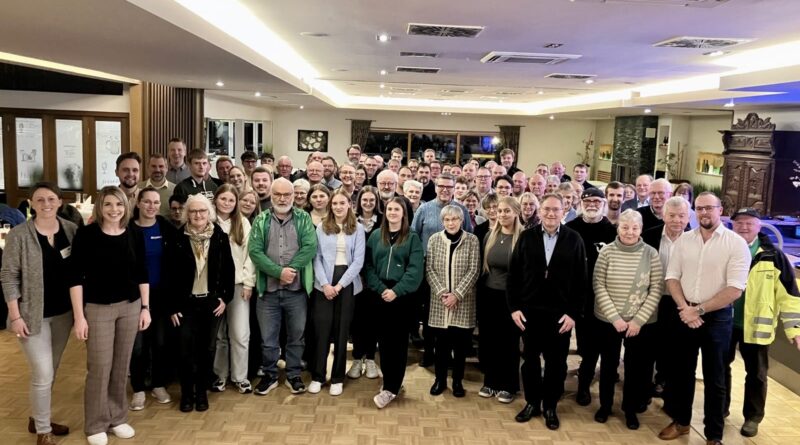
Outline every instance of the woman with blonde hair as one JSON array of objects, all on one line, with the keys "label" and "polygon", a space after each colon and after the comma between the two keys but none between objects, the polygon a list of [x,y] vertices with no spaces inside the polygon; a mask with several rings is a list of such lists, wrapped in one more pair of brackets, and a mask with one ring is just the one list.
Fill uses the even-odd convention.
[{"label": "woman with blonde hair", "polygon": [[77,338],[87,342],[87,369],[84,406],[85,414],[85,431],[89,445],[105,445],[108,441],[106,432],[110,431],[119,438],[132,438],[136,432],[127,422],[128,406],[126,386],[134,342],[138,331],[146,329],[150,325],[148,272],[146,268],[143,240],[127,227],[132,213],[125,193],[117,186],[107,186],[99,191],[93,214],[93,223],[77,230],[72,247],[72,265],[70,296],[74,318],[74,331]]},{"label": "woman with blonde hair", "polygon": [[312,381],[308,388],[309,393],[318,393],[326,380],[327,357],[331,337],[334,344],[333,361],[331,376],[330,395],[337,396],[342,393],[346,364],[347,342],[355,306],[355,296],[363,291],[360,273],[363,265],[365,248],[364,227],[358,223],[352,209],[350,195],[342,188],[334,191],[328,205],[328,213],[316,230],[318,242],[317,254],[314,260],[314,290],[311,296],[311,306],[310,315],[314,323],[313,336],[308,345],[312,348]]},{"label": "woman with blonde hair", "polygon": [[239,193],[247,189],[252,188],[250,181],[250,179],[242,168],[235,166],[230,169],[229,174],[228,183],[234,186]]},{"label": "woman with blonde hair", "polygon": [[247,188],[240,192],[238,202],[240,212],[251,224],[255,218],[261,212],[258,195],[252,188]]},{"label": "woman with blonde hair", "polygon": [[531,192],[525,192],[519,196],[520,209],[521,207],[520,220],[525,230],[532,227],[539,223],[538,210],[540,205],[537,197]]},{"label": "woman with blonde hair", "polygon": [[523,228],[520,220],[521,208],[518,201],[510,196],[499,200],[497,207],[497,223],[487,236],[483,250],[481,290],[478,294],[477,305],[478,322],[480,331],[479,358],[484,375],[484,383],[478,395],[485,398],[496,397],[500,403],[512,403],[515,394],[519,389],[519,343],[520,333],[511,317],[506,300],[506,280],[513,250]]}]

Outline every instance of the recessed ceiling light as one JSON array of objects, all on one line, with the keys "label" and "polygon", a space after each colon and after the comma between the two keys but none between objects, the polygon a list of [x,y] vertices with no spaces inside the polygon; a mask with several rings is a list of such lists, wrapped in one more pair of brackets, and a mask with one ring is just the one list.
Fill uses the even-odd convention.
[{"label": "recessed ceiling light", "polygon": [[535,94],[539,95],[543,95],[546,93],[542,90],[540,90]]},{"label": "recessed ceiling light", "polygon": [[717,50],[716,51],[708,52],[703,54],[703,55],[711,57],[716,57],[724,55],[728,53],[727,51]]},{"label": "recessed ceiling light", "polygon": [[593,84],[595,81],[592,79],[586,79],[584,82],[587,84]]},{"label": "recessed ceiling light", "polygon": [[554,48],[558,48],[564,45],[561,43],[548,43],[542,46],[545,48],[551,49]]},{"label": "recessed ceiling light", "polygon": [[383,33],[376,36],[376,40],[377,40],[382,43],[385,43],[391,40],[391,36],[385,33]]},{"label": "recessed ceiling light", "polygon": [[379,86],[379,88],[383,89],[385,88],[385,84],[381,83]]},{"label": "recessed ceiling light", "polygon": [[225,85],[223,81],[217,81],[216,84],[217,87],[224,87],[224,85]]},{"label": "recessed ceiling light", "polygon": [[731,108],[735,106],[734,100],[732,98],[731,100],[723,105],[724,107]]},{"label": "recessed ceiling light", "polygon": [[257,91],[258,92],[255,92],[254,96],[257,97],[261,97],[261,93]]},{"label": "recessed ceiling light", "polygon": [[653,111],[649,108],[645,108],[647,109],[644,109],[644,113],[648,114],[652,112]]},{"label": "recessed ceiling light", "polygon": [[441,112],[441,115],[444,116],[449,116],[453,113],[449,112]]},{"label": "recessed ceiling light", "polygon": [[318,32],[301,32],[300,35],[306,37],[328,37],[329,35],[328,33]]},{"label": "recessed ceiling light", "polygon": [[301,109],[304,109],[304,107],[305,106],[301,105],[300,104],[299,109],[303,110]]},{"label": "recessed ceiling light", "polygon": [[554,120],[555,118],[555,116],[554,115],[550,115],[549,118],[550,120]]},{"label": "recessed ceiling light", "polygon": [[387,70],[383,69],[381,70],[380,71],[380,75],[383,76],[384,76],[388,74]]},{"label": "recessed ceiling light", "polygon": [[329,71],[336,72],[346,72],[350,71],[348,69],[340,68],[333,68]]}]

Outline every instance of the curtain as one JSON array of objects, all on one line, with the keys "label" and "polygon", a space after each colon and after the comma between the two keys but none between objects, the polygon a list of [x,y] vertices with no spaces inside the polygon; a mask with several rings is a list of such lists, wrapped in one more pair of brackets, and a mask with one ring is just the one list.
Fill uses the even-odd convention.
[{"label": "curtain", "polygon": [[357,144],[364,150],[365,146],[367,142],[370,130],[372,120],[351,120],[351,144]]},{"label": "curtain", "polygon": [[499,125],[500,135],[500,140],[503,148],[510,148],[514,153],[515,166],[518,159],[520,132],[520,126],[505,126]]}]

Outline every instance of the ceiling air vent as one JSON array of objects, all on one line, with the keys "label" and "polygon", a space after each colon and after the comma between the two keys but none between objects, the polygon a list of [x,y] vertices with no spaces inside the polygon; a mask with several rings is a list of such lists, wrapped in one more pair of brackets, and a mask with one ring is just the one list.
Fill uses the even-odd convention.
[{"label": "ceiling air vent", "polygon": [[473,38],[477,37],[484,28],[483,26],[470,26],[448,25],[434,24],[408,23],[407,35],[413,35],[443,37],[458,37]]},{"label": "ceiling air vent", "polygon": [[461,89],[443,89],[439,92],[446,94],[463,94],[471,92],[471,90]]},{"label": "ceiling air vent", "polygon": [[400,54],[401,57],[409,57],[430,58],[434,58],[438,57],[438,53],[424,52],[417,52],[401,51]]},{"label": "ceiling air vent", "polygon": [[396,72],[418,73],[429,74],[435,74],[439,72],[440,68],[417,67],[405,66],[396,66]]},{"label": "ceiling air vent", "polygon": [[596,77],[596,75],[590,74],[577,74],[557,73],[553,73],[545,76],[545,78],[563,79],[570,80],[584,80]]},{"label": "ceiling air vent", "polygon": [[390,87],[390,90],[399,93],[413,93],[418,92],[421,90],[419,88],[401,87]]},{"label": "ceiling air vent", "polygon": [[754,39],[732,38],[719,38],[699,37],[681,36],[658,42],[652,46],[656,47],[685,48],[710,49],[724,48],[752,41]]},{"label": "ceiling air vent", "polygon": [[520,53],[510,52],[492,51],[481,59],[481,63],[518,63],[554,65],[569,60],[579,59],[582,55],[562,54],[530,53]]},{"label": "ceiling air vent", "polygon": [[722,4],[726,3],[731,0],[577,0],[578,2],[589,3],[623,3],[646,4],[677,6],[704,8],[713,8]]},{"label": "ceiling air vent", "polygon": [[521,92],[509,91],[498,91],[494,93],[494,94],[498,96],[515,96],[523,94]]}]

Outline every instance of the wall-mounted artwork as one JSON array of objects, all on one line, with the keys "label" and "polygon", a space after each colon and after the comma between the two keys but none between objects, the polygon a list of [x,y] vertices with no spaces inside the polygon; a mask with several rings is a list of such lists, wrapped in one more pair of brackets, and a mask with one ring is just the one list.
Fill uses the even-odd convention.
[{"label": "wall-mounted artwork", "polygon": [[328,152],[328,131],[320,130],[298,130],[298,151],[315,151]]}]

